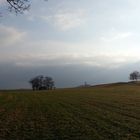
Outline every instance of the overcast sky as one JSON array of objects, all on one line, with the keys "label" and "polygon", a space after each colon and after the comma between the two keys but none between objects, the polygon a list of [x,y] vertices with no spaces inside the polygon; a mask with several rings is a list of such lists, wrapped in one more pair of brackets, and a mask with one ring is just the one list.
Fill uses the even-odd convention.
[{"label": "overcast sky", "polygon": [[140,70],[140,7],[140,0],[62,0],[48,0],[48,2],[44,2],[43,0],[33,0],[31,3],[31,9],[22,15],[16,15],[7,11],[7,6],[4,0],[0,0],[0,8],[2,17],[0,17],[0,88],[24,88],[29,87],[28,80],[37,75],[43,74],[53,77],[56,83],[56,87],[70,87],[80,85],[86,81],[90,84],[95,84],[124,81],[128,81],[129,73],[135,70]]}]

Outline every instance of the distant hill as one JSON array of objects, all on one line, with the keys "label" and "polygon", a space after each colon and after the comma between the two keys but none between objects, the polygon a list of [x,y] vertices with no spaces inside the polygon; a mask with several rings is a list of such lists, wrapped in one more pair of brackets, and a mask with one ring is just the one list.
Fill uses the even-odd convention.
[{"label": "distant hill", "polygon": [[131,81],[129,82],[124,82],[110,83],[106,84],[94,85],[90,87],[106,87],[115,86],[128,85],[139,85],[140,87],[140,81]]},{"label": "distant hill", "polygon": [[91,87],[111,87],[116,86],[129,85],[136,85],[140,86],[140,81],[130,81],[128,82],[123,82],[111,83],[103,84],[93,85],[89,85],[89,84],[77,86],[77,88],[85,88],[88,87],[86,88]]}]

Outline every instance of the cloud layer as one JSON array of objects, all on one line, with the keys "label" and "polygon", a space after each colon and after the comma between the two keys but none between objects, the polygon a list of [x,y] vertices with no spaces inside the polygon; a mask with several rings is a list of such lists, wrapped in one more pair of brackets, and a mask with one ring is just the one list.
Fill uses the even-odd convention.
[{"label": "cloud layer", "polygon": [[[8,87],[20,87],[22,84],[28,87],[27,81],[28,78],[38,74],[53,75],[56,79],[58,86],[71,86],[80,84],[80,81],[90,81],[91,83],[112,82],[110,81],[124,80],[128,79],[129,72],[134,69],[139,69],[138,65],[140,60],[140,43],[139,39],[140,35],[139,4],[139,0],[122,0],[114,1],[106,0],[96,1],[92,0],[66,1],[63,0],[59,2],[56,0],[45,3],[41,3],[37,0],[34,0],[32,4],[31,10],[23,15],[16,16],[12,13],[5,16],[0,24],[0,69],[1,83],[0,87],[7,87],[2,81],[7,82],[4,77],[12,77],[9,79],[17,78],[14,84],[12,79],[8,81]],[[2,4],[3,0],[0,0],[0,4]]]},{"label": "cloud layer", "polygon": [[49,23],[54,25],[57,28],[63,31],[66,31],[71,29],[76,28],[84,24],[86,20],[86,13],[85,11],[80,9],[78,10],[72,10],[64,9],[66,10],[62,10],[56,11],[58,12],[54,14],[49,16],[41,16],[41,19],[44,20]]}]

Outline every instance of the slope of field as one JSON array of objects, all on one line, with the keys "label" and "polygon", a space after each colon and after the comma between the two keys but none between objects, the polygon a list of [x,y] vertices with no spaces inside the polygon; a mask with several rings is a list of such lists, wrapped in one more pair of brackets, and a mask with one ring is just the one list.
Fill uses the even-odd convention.
[{"label": "slope of field", "polygon": [[113,140],[111,139],[117,140],[140,139],[140,85],[131,84],[119,84],[117,85],[86,88],[64,89],[60,89],[52,91],[40,91],[36,92],[30,91],[0,91],[0,140],[64,140],[62,139],[71,140]]}]

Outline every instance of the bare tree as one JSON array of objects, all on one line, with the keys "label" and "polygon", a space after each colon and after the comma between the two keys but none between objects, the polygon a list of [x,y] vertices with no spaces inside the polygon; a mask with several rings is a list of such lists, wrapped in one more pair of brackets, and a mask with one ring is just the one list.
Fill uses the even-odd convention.
[{"label": "bare tree", "polygon": [[35,90],[52,90],[54,87],[54,82],[52,78],[50,77],[45,76],[47,77],[45,77],[41,75],[37,76],[31,79],[29,82],[32,86],[32,89]]},{"label": "bare tree", "polygon": [[[25,11],[30,9],[31,3],[30,5],[31,0],[6,0],[6,1],[9,5],[9,9],[10,11],[14,11],[16,13],[23,13]],[[49,0],[45,0],[43,1],[47,1]]]},{"label": "bare tree", "polygon": [[129,79],[132,80],[136,80],[136,82],[139,78],[140,80],[140,73],[137,71],[133,71],[135,72],[130,73],[130,75]]},{"label": "bare tree", "polygon": [[39,76],[37,76],[31,79],[29,82],[32,86],[32,89],[35,90],[39,90],[40,86],[41,88],[42,82],[41,81],[43,80],[41,80],[43,76],[41,75]]},{"label": "bare tree", "polygon": [[52,90],[54,86],[54,82],[52,78],[50,77],[45,77],[44,80],[44,85],[49,91],[49,89]]},{"label": "bare tree", "polygon": [[11,11],[15,11],[17,13],[23,13],[23,11],[28,10],[30,7],[29,0],[7,0],[7,1],[9,5],[9,10]]}]

